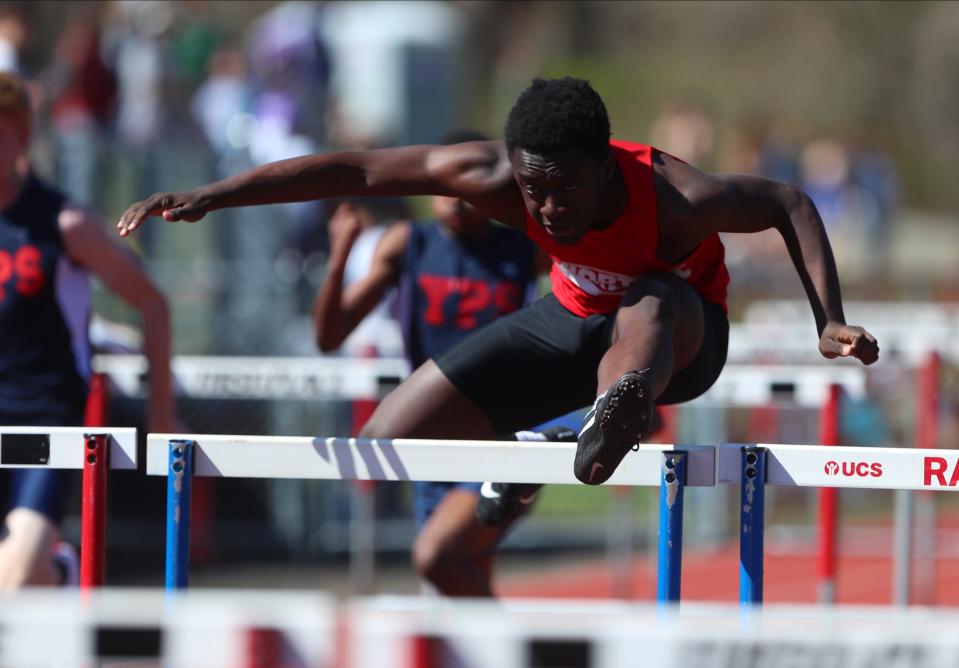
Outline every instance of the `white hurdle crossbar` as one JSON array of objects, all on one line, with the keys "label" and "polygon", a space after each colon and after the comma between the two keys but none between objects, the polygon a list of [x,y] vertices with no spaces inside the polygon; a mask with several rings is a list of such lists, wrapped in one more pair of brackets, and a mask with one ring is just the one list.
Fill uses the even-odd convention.
[{"label": "white hurdle crossbar", "polygon": [[88,427],[10,426],[0,426],[0,468],[28,468],[83,469],[85,460],[84,440],[86,435],[108,435],[110,439],[109,462],[111,469],[137,469],[136,432],[134,428]]},{"label": "white hurdle crossbar", "polygon": [[[362,480],[399,480],[465,482],[485,481],[566,484],[580,484],[573,474],[572,467],[576,445],[572,443],[417,439],[374,439],[203,435],[149,434],[147,445],[147,475],[167,475],[169,468],[169,442],[176,440],[194,442],[193,476]],[[629,454],[610,479],[610,485],[659,486],[663,452],[685,450],[689,453],[686,486],[712,486],[715,480],[715,452],[712,447],[675,445],[645,444]]]},{"label": "white hurdle crossbar", "polygon": [[[571,473],[575,447],[574,443],[416,439],[374,439],[249,436],[199,434],[149,434],[146,467],[148,475],[168,475],[169,442],[176,440],[195,442],[193,475],[219,477],[324,479],[357,480],[482,481],[580,484]],[[959,450],[781,444],[747,444],[767,450],[766,485],[787,486],[959,491]],[[658,486],[663,452],[684,451],[688,453],[686,486],[740,484],[740,451],[744,444],[642,444],[637,451],[628,453],[607,484],[612,485]]]}]

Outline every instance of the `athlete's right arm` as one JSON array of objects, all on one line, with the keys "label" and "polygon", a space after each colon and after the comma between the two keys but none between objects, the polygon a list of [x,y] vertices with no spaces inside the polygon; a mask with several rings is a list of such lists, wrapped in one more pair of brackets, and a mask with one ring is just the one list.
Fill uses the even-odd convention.
[{"label": "athlete's right arm", "polygon": [[117,227],[121,236],[129,235],[151,216],[161,216],[168,221],[197,222],[208,212],[224,208],[353,196],[386,196],[441,195],[466,199],[499,220],[523,204],[513,180],[504,144],[500,141],[485,141],[442,146],[421,145],[362,151],[350,151],[306,156],[270,163],[187,192],[155,194],[130,206],[120,218]]},{"label": "athlete's right arm", "polygon": [[389,288],[398,282],[402,260],[410,235],[410,223],[406,222],[390,225],[379,240],[367,275],[344,287],[343,283],[345,266],[351,249],[359,231],[358,212],[349,204],[344,204],[335,212],[331,222],[331,251],[327,267],[327,273],[313,306],[313,320],[316,343],[320,351],[327,352],[337,349],[362,320],[366,317],[381,300]]}]

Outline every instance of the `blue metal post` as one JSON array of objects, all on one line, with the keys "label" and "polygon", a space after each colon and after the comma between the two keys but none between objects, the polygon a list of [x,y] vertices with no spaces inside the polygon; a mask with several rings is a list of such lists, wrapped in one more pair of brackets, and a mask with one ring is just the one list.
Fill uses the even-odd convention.
[{"label": "blue metal post", "polygon": [[167,493],[166,546],[165,586],[167,590],[184,589],[188,586],[190,541],[190,506],[195,442],[190,440],[170,440],[169,445],[169,460]]},{"label": "blue metal post", "polygon": [[681,451],[663,452],[662,474],[661,479],[658,549],[658,566],[657,599],[659,603],[674,603],[680,600],[683,521],[683,491],[686,480],[686,453]]},{"label": "blue metal post", "polygon": [[763,603],[764,533],[764,493],[766,478],[766,448],[754,446],[743,446],[741,450],[741,466],[740,567],[740,603],[744,606]]}]

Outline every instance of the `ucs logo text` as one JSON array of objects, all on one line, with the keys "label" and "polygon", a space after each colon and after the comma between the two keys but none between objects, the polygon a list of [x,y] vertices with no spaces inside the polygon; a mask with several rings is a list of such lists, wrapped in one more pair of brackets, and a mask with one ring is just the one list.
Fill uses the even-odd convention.
[{"label": "ucs logo text", "polygon": [[824,466],[824,470],[827,475],[832,476],[857,477],[881,477],[883,474],[882,464],[878,462],[849,462],[851,461],[838,462],[830,460]]}]

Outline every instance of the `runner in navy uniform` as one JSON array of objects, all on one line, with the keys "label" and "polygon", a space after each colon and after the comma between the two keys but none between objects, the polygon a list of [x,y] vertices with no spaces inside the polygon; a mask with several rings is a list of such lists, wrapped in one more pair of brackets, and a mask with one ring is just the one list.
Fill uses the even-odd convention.
[{"label": "runner in navy uniform", "polygon": [[[528,303],[535,293],[536,258],[545,269],[545,258],[536,255],[535,247],[515,231],[491,224],[488,218],[460,199],[436,197],[431,200],[435,223],[398,222],[387,228],[378,244],[367,276],[343,286],[343,271],[351,248],[362,226],[360,217],[371,214],[360,202],[340,204],[330,224],[331,252],[327,277],[315,302],[314,317],[318,346],[325,352],[336,348],[393,286],[398,287],[396,302],[407,357],[413,369],[457,344],[471,332]],[[481,483],[416,482],[412,482],[414,511],[419,531],[413,550],[414,567],[440,592],[447,595],[486,596],[492,595],[491,576],[493,552],[509,523],[490,528],[476,521],[475,512]],[[457,132],[446,138],[445,144],[485,138],[472,132]],[[532,431],[520,437],[539,439]],[[567,429],[568,438],[576,435]]]},{"label": "runner in navy uniform", "polygon": [[[98,276],[104,285],[141,312],[143,319],[152,388],[149,425],[152,431],[175,431],[169,369],[170,344],[168,307],[164,298],[145,275],[133,257],[116,244],[88,214],[65,200],[64,196],[32,174],[28,160],[31,119],[29,99],[21,81],[13,75],[0,72],[0,426],[82,426],[91,354],[87,334],[90,310],[89,270]],[[2,500],[7,510],[0,547],[0,588],[52,584],[59,579],[51,558],[59,537],[58,527],[75,473],[36,468],[0,470],[10,496]]]}]

